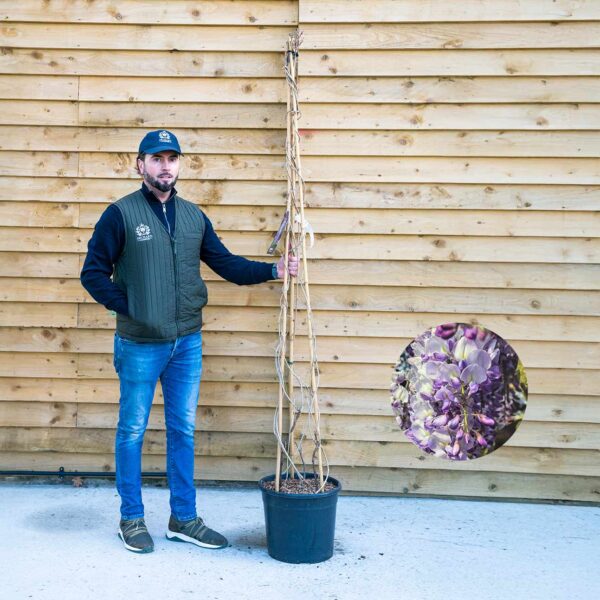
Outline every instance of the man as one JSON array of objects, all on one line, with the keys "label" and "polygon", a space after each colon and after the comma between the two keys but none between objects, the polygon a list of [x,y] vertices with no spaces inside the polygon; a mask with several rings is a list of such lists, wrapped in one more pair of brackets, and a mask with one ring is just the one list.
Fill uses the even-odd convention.
[{"label": "man", "polygon": [[[115,443],[116,485],[121,501],[118,535],[128,550],[142,553],[153,552],[154,544],[145,524],[141,490],[141,450],[157,381],[161,379],[167,434],[167,473],[170,491],[170,518],[166,533],[167,539],[189,542],[205,548],[224,548],[228,543],[224,536],[206,526],[196,511],[194,479],[194,431],[202,364],[202,308],[207,304],[207,288],[200,274],[200,258],[222,277],[239,285],[255,284],[284,277],[284,257],[277,263],[252,261],[230,253],[217,236],[207,215],[194,204],[178,196],[175,186],[179,174],[181,150],[176,136],[164,129],[147,133],[140,143],[136,167],[143,180],[141,188],[109,205],[99,219],[88,245],[88,253],[81,272],[81,282],[94,299],[116,313],[116,331],[114,337],[114,366],[120,381],[120,407]],[[297,276],[298,259],[290,256],[287,267],[291,276]]]}]

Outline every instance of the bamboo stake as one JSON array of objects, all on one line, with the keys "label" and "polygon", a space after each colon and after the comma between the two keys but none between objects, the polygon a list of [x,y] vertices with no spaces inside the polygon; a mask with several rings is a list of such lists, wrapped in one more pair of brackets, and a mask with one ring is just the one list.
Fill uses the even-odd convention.
[{"label": "bamboo stake", "polygon": [[[296,324],[296,295],[295,291],[297,278],[292,277],[291,282],[289,296],[290,315],[289,334],[289,359],[288,363],[290,370],[293,369],[294,361],[294,343]],[[294,413],[294,405],[291,401],[289,404],[289,419],[290,427],[288,437],[288,442],[289,454],[294,461],[295,430],[294,428],[296,415]],[[294,382],[290,372],[288,379],[288,397],[293,399],[294,389]],[[290,218],[294,218],[295,214],[293,205],[292,206]],[[294,238],[292,230],[292,240]]]},{"label": "bamboo stake", "polygon": [[[280,356],[280,372],[285,378],[285,363],[287,332],[287,303],[284,303],[282,320],[283,324],[283,328],[282,335],[283,345]],[[288,276],[288,272],[287,265],[290,233],[289,220],[286,227],[284,259],[286,267],[284,271],[284,280],[283,287],[287,290]],[[277,450],[275,488],[278,492],[280,488],[281,467],[282,457],[281,444],[283,439],[277,445]],[[278,428],[280,435],[283,430],[283,388],[281,384],[279,387],[278,406]],[[286,138],[286,155],[288,155],[289,151],[287,142],[291,128],[291,119],[290,115],[291,99],[291,93],[287,85],[287,116],[286,120],[288,135]],[[288,176],[287,195],[287,203],[286,208],[288,212],[288,220],[291,213],[291,180]],[[288,51],[286,54],[286,64],[289,65],[290,49],[290,44],[288,40]]]},{"label": "bamboo stake", "polygon": [[[284,271],[284,279],[280,318],[279,366],[278,364],[280,384],[279,389],[277,423],[277,462],[275,480],[275,490],[280,491],[282,460],[282,452],[287,456],[286,468],[288,475],[294,477],[294,472],[302,477],[295,464],[294,450],[295,444],[294,436],[297,417],[301,414],[302,407],[298,408],[294,400],[294,345],[298,297],[297,288],[300,284],[298,276],[290,277],[288,269],[289,256],[296,254],[301,242],[301,250],[303,265],[303,279],[302,283],[305,294],[311,368],[310,401],[310,413],[314,416],[315,422],[313,432],[315,447],[313,454],[313,467],[315,451],[318,455],[318,462],[320,485],[319,492],[324,488],[323,461],[320,433],[320,416],[317,393],[317,379],[316,340],[313,329],[309,287],[306,245],[306,223],[304,213],[304,181],[301,173],[300,148],[298,125],[299,112],[297,88],[297,70],[298,48],[301,42],[302,32],[297,31],[288,37],[286,56],[287,106],[286,127],[287,207],[282,223],[268,252],[273,251],[285,226]],[[285,393],[289,402],[289,415],[290,423],[286,444],[283,439],[283,397]],[[288,354],[287,367],[287,392],[285,391],[286,361],[286,350]],[[299,457],[305,461],[299,445]],[[298,213],[297,198],[300,209]],[[301,440],[305,437],[302,431]],[[301,383],[301,390],[305,389]]]},{"label": "bamboo stake", "polygon": [[[293,367],[294,347],[295,330],[296,328],[297,301],[296,291],[297,283],[297,276],[291,280],[289,295],[290,316],[289,341],[290,371]],[[294,462],[295,432],[295,422],[294,405],[291,401],[289,404],[289,420],[290,426],[288,438],[288,444],[289,454]],[[287,140],[290,147],[290,156],[293,152],[293,130],[292,125],[293,119],[291,110],[294,110],[291,95],[290,87],[288,84],[288,97],[290,101],[288,108],[289,127]],[[295,52],[293,38],[288,38],[288,47],[291,51],[290,70],[290,76],[295,83],[297,79],[296,69],[297,61],[297,53]],[[296,213],[295,203],[292,203],[289,215],[293,244],[293,248],[296,248],[296,238],[294,230]],[[294,382],[291,373],[288,382],[288,397],[293,399],[294,387]],[[297,176],[296,172],[293,168],[291,171],[291,186],[294,191],[297,185]],[[292,468],[292,478],[294,476]]]},{"label": "bamboo stake", "polygon": [[[306,293],[306,301],[307,321],[309,333],[309,346],[311,365],[311,386],[312,406],[315,417],[315,441],[317,445],[320,487],[323,487],[323,469],[320,433],[320,415],[318,402],[315,366],[314,346],[315,340],[312,325],[308,270],[306,255],[306,237],[303,232],[301,235],[302,243],[302,257],[304,277],[304,282]],[[298,104],[297,95],[292,95],[292,125],[294,152],[300,185],[298,186],[301,224],[305,223],[304,208],[304,190],[303,179],[301,173],[301,163],[299,147],[298,120]],[[295,37],[296,45],[296,50],[299,43],[299,36]]]}]

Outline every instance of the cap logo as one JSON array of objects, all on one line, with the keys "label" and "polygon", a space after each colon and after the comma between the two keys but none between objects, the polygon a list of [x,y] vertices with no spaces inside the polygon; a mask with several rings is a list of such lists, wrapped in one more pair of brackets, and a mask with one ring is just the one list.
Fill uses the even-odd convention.
[{"label": "cap logo", "polygon": [[159,132],[159,138],[161,142],[171,142],[171,137],[169,133],[169,132],[163,130]]}]

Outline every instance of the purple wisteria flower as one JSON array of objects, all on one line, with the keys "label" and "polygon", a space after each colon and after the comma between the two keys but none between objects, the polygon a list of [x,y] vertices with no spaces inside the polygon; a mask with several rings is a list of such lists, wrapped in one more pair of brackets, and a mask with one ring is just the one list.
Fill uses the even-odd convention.
[{"label": "purple wisteria flower", "polygon": [[523,366],[511,346],[494,333],[484,328],[460,323],[447,323],[427,330],[406,348],[396,365],[390,389],[392,408],[399,426],[410,440],[427,453],[455,460],[473,459],[489,453],[504,443],[514,432],[524,415],[527,393],[527,382]]}]

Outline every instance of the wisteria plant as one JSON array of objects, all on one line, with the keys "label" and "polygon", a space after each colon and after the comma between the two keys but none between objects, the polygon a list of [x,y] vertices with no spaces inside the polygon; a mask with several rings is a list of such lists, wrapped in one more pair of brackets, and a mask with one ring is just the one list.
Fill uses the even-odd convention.
[{"label": "wisteria plant", "polygon": [[407,346],[396,365],[390,389],[392,407],[397,423],[411,441],[428,454],[455,460],[475,459],[489,453],[510,439],[524,415],[527,395],[527,382],[522,363],[510,345],[500,337],[485,328],[459,323],[447,323],[427,330]]}]

